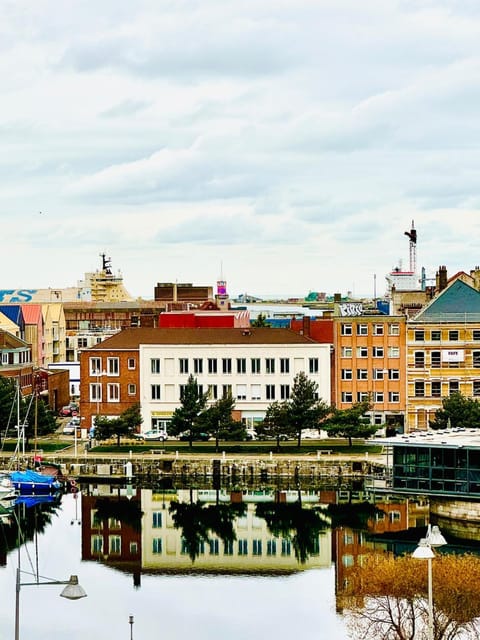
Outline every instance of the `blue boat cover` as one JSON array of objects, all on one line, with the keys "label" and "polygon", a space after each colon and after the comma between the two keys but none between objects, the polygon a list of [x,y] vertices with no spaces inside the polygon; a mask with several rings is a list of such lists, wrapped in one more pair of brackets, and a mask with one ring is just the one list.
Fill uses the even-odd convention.
[{"label": "blue boat cover", "polygon": [[46,476],[31,470],[27,470],[25,471],[16,471],[12,472],[10,476],[12,481],[15,483],[24,483],[41,484],[45,484],[50,485],[54,483],[54,476]]}]

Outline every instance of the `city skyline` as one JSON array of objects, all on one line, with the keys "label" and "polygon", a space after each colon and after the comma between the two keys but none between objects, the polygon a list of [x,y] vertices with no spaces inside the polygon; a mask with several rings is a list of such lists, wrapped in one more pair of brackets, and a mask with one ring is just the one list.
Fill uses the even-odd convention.
[{"label": "city skyline", "polygon": [[156,282],[188,282],[212,285],[223,275],[232,298],[244,292],[257,296],[305,296],[310,291],[352,293],[354,297],[384,295],[386,274],[401,263],[408,268],[408,240],[404,235],[414,219],[418,234],[417,267],[431,279],[441,263],[451,275],[480,263],[475,239],[480,227],[477,175],[480,135],[476,108],[480,70],[480,7],[475,2],[447,0],[345,0],[236,2],[221,0],[178,2],[143,0],[133,3],[114,0],[63,4],[48,0],[35,4],[4,3],[0,8],[2,32],[1,142],[2,288],[74,287],[86,272],[98,270],[100,252],[112,257],[112,271],[121,270],[127,290],[135,297],[152,298]]}]

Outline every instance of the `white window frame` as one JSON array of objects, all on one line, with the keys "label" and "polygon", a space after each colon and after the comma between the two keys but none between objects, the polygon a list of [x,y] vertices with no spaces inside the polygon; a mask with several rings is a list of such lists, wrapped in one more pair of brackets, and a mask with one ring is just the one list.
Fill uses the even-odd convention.
[{"label": "white window frame", "polygon": [[254,400],[261,400],[261,384],[252,384],[251,387],[251,399]]},{"label": "white window frame", "polygon": [[119,376],[120,369],[119,362],[119,358],[117,357],[107,357],[107,375],[110,376]]},{"label": "white window frame", "polygon": [[90,357],[89,360],[89,372],[90,376],[99,375],[102,373],[102,362],[100,357]]},{"label": "white window frame", "polygon": [[159,375],[161,372],[161,358],[151,358],[150,361],[150,373],[153,375]]},{"label": "white window frame", "polygon": [[383,346],[373,346],[372,351],[372,357],[375,358],[381,358],[385,357],[385,353],[384,348]]},{"label": "white window frame", "polygon": [[129,383],[127,388],[128,390],[128,394],[129,396],[133,396],[136,395],[136,384],[132,383]]},{"label": "white window frame", "polygon": [[236,387],[236,399],[239,400],[246,400],[247,398],[247,384],[237,384]]},{"label": "white window frame", "polygon": [[102,387],[101,383],[97,382],[93,383],[89,383],[89,401],[92,402],[102,402]]},{"label": "white window frame", "polygon": [[353,332],[351,323],[342,323],[341,326],[341,335],[344,336],[351,336]]},{"label": "white window frame", "polygon": [[351,358],[352,356],[352,347],[350,346],[343,346],[341,349],[341,357],[344,358]]},{"label": "white window frame", "polygon": [[159,384],[151,384],[151,400],[161,400],[161,385]]},{"label": "white window frame", "polygon": [[389,396],[389,402],[392,403],[399,403],[400,401],[400,393],[397,391],[390,391],[388,392]]},{"label": "white window frame", "polygon": [[136,362],[135,358],[131,357],[129,357],[127,363],[127,368],[130,370],[135,370],[136,368]]},{"label": "white window frame", "polygon": [[400,347],[398,346],[389,346],[388,349],[388,357],[391,358],[399,358],[400,356]]},{"label": "white window frame", "polygon": [[357,369],[356,375],[356,379],[359,380],[368,380],[368,369]]},{"label": "white window frame", "polygon": [[341,395],[342,401],[342,403],[353,403],[353,393],[350,391],[343,391]]},{"label": "white window frame", "polygon": [[363,323],[359,323],[356,327],[356,335],[359,336],[367,336],[368,334],[368,324]]},{"label": "white window frame", "polygon": [[388,325],[388,334],[391,336],[399,336],[400,334],[400,324],[396,323],[392,323]]},{"label": "white window frame", "polygon": [[357,358],[368,358],[368,347],[364,346],[357,346],[357,349],[356,354]]},{"label": "white window frame", "polygon": [[374,324],[373,327],[373,335],[376,336],[383,336],[384,334],[384,325],[382,324]]},{"label": "white window frame", "polygon": [[342,369],[341,372],[341,379],[344,380],[352,380],[353,378],[353,374],[352,369]]},{"label": "white window frame", "polygon": [[120,384],[118,383],[107,383],[106,387],[107,389],[107,402],[113,402],[117,403],[120,402]]}]

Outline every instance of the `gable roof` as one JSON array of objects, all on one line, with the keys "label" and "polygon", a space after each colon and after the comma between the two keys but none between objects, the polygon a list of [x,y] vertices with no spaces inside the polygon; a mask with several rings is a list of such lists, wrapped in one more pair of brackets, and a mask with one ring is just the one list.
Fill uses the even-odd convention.
[{"label": "gable roof", "polygon": [[108,338],[89,350],[138,349],[140,344],[187,345],[212,345],[245,344],[251,345],[318,344],[313,340],[287,329],[265,328],[254,328],[250,329],[238,328],[127,328]]},{"label": "gable roof", "polygon": [[415,316],[414,321],[418,321],[439,322],[443,321],[458,322],[466,321],[475,322],[480,322],[480,292],[464,282],[460,279],[457,279],[445,289]]},{"label": "gable roof", "polygon": [[25,324],[33,325],[37,325],[42,320],[41,305],[39,304],[25,304],[21,306]]},{"label": "gable roof", "polygon": [[21,349],[19,350],[30,348],[29,344],[23,340],[4,330],[0,329],[0,349]]},{"label": "gable roof", "polygon": [[20,305],[13,305],[5,304],[0,306],[0,311],[17,325],[23,330],[23,324],[24,326],[22,309]]}]

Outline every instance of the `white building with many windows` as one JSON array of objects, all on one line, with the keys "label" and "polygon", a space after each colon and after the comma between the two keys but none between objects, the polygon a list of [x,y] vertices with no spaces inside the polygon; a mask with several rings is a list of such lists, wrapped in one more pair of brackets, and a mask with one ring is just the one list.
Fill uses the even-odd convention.
[{"label": "white building with many windows", "polygon": [[235,409],[239,418],[250,426],[263,419],[266,409],[272,402],[287,400],[290,396],[295,376],[300,372],[305,372],[309,378],[318,384],[318,396],[326,402],[330,403],[330,346],[317,343],[287,329],[258,328],[254,329],[215,329],[171,330],[177,333],[177,340],[173,343],[140,344],[139,349],[141,406],[145,429],[160,427],[180,404],[180,397],[191,373],[195,377],[202,393],[207,392],[212,403],[230,392],[235,401]]},{"label": "white building with many windows", "polygon": [[139,328],[124,330],[92,348],[84,350],[81,355],[81,411],[88,424],[96,414],[116,416],[134,402],[140,402],[143,421],[142,430],[158,429],[163,430],[180,402],[182,391],[190,375],[194,376],[203,393],[207,391],[212,402],[230,392],[235,400],[235,417],[250,426],[263,419],[267,408],[272,402],[287,400],[290,396],[296,374],[303,372],[318,385],[318,396],[327,403],[331,403],[331,345],[318,343],[304,336],[287,329],[259,328]]}]

